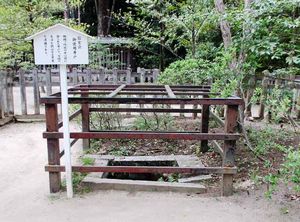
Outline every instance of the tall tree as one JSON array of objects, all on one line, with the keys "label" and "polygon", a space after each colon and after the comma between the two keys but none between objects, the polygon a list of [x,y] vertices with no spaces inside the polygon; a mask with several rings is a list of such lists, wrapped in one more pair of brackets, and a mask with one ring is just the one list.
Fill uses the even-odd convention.
[{"label": "tall tree", "polygon": [[98,37],[102,36],[106,36],[110,33],[108,33],[109,25],[108,26],[109,18],[109,2],[111,1],[103,0],[95,0],[96,11],[98,24],[97,27],[97,35]]}]

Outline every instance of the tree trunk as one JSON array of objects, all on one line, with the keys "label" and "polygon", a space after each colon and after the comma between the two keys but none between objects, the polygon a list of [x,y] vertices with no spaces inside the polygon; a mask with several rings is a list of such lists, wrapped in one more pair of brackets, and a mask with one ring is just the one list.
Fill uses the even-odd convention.
[{"label": "tree trunk", "polygon": [[221,20],[220,21],[220,27],[222,35],[224,45],[225,49],[229,48],[232,43],[232,38],[230,26],[228,22],[223,18],[224,17],[226,12],[225,11],[225,5],[223,1],[224,0],[215,0],[215,6],[218,13],[222,16]]},{"label": "tree trunk", "polygon": [[68,14],[68,6],[69,8],[68,4],[68,0],[64,0],[64,19],[66,24],[67,22],[69,17]]},{"label": "tree trunk", "polygon": [[98,25],[97,26],[97,35],[98,37],[103,36],[107,36],[108,34],[108,30],[109,10],[108,11],[109,5],[109,1],[105,0],[95,0],[96,9]]}]

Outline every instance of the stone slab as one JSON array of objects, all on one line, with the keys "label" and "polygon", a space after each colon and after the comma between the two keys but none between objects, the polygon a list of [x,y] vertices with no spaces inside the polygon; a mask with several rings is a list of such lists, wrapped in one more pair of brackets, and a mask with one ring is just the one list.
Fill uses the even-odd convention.
[{"label": "stone slab", "polygon": [[194,193],[205,193],[206,189],[203,185],[197,184],[174,183],[168,182],[145,181],[131,180],[106,179],[102,178],[103,179],[89,177],[84,179],[83,183],[89,187],[93,190],[115,190],[138,191],[148,191],[171,192]]}]

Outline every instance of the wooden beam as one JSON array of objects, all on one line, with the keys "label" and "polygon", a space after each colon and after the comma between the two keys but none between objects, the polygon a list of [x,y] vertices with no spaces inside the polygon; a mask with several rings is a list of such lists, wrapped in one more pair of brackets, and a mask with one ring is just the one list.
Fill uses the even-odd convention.
[{"label": "wooden beam", "polygon": [[[177,173],[200,174],[228,174],[232,175],[237,173],[237,167],[157,167],[153,166],[149,167],[145,166],[73,166],[72,169],[73,172],[110,172],[127,173],[125,172],[132,173]],[[66,167],[58,165],[54,166],[47,165],[45,167],[45,171],[52,172],[64,172]]]},{"label": "wooden beam", "polygon": [[172,90],[169,85],[165,85],[165,88],[167,93],[170,99],[171,98],[176,98],[176,96]]},{"label": "wooden beam", "polygon": [[112,92],[108,95],[105,97],[110,98],[115,97],[122,89],[126,87],[126,86],[127,85],[123,84],[117,88]]},{"label": "wooden beam", "polygon": [[[235,140],[239,139],[240,135],[238,134],[214,133],[209,133],[187,132],[160,132],[138,131],[96,131],[98,132],[92,131],[94,132],[74,132],[70,133],[70,138],[85,139],[162,139],[185,140]],[[60,132],[44,132],[42,137],[50,139],[51,138],[56,139],[63,138],[63,134]]]},{"label": "wooden beam", "polygon": [[158,108],[90,108],[90,112],[134,112],[138,113],[143,112],[162,113],[201,113],[202,110],[200,109],[176,109]]},{"label": "wooden beam", "polygon": [[[82,97],[74,98],[70,97],[69,100],[69,104],[125,104],[179,104],[186,104],[209,105],[243,105],[243,100],[239,98],[224,99],[222,98],[202,98],[196,99],[188,98],[184,99],[180,98],[121,98],[117,97],[113,98],[106,98]],[[41,103],[57,104],[61,104],[61,99],[52,97],[45,97],[41,98]]]}]

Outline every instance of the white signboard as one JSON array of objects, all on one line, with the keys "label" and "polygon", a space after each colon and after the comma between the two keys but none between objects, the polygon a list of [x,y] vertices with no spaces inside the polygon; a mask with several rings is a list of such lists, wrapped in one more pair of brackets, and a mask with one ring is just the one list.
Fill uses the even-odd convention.
[{"label": "white signboard", "polygon": [[56,25],[51,27],[28,38],[27,40],[34,39],[34,50],[35,64],[40,65],[46,65],[69,64],[88,64],[88,35],[75,30],[61,24]]},{"label": "white signboard", "polygon": [[61,100],[62,104],[63,133],[63,145],[65,153],[65,167],[66,173],[67,195],[69,198],[73,197],[72,172],[70,142],[69,119],[68,113],[67,70],[67,64],[88,64],[88,38],[92,38],[90,36],[70,28],[60,23],[27,38],[27,40],[34,40],[34,50],[35,64],[40,65],[59,65],[60,71]]}]

